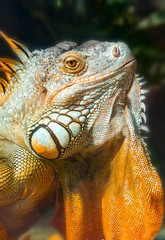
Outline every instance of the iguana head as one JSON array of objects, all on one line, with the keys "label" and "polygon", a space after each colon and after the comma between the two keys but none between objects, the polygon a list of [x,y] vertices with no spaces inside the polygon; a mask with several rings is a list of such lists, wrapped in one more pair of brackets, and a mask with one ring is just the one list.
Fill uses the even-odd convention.
[{"label": "iguana head", "polygon": [[[65,42],[58,44],[54,47],[39,51],[30,52],[24,48],[24,46],[10,39],[1,33],[21,59],[22,63],[14,62],[1,59],[1,71],[5,71],[8,80],[1,80],[0,84],[1,98],[1,118],[6,117],[6,121],[18,124],[20,133],[20,138],[28,147],[35,155],[48,159],[58,159],[65,158],[79,151],[84,147],[100,144],[106,141],[107,133],[104,132],[104,126],[108,125],[114,120],[120,122],[119,125],[116,121],[116,126],[124,126],[124,123],[122,110],[128,102],[128,95],[135,77],[136,63],[134,57],[126,44],[121,42],[109,42],[89,41],[79,46],[72,42]],[[114,104],[117,105],[114,112],[113,108]],[[113,124],[111,124],[111,133],[113,130]],[[9,84],[10,91],[6,90]]]}]

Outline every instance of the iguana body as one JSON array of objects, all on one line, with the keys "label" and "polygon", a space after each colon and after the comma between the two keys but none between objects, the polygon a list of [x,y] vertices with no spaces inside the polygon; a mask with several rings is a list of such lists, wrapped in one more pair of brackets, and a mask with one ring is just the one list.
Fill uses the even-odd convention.
[{"label": "iguana body", "polygon": [[[0,220],[1,224],[0,239],[5,239],[18,236],[32,225],[44,210],[54,205],[57,213],[54,217],[54,225],[60,230],[64,239],[71,240],[114,240],[118,239],[123,240],[141,239],[146,240],[154,239],[160,228],[163,216],[163,195],[161,183],[158,175],[152,166],[141,132],[142,124],[145,119],[143,99],[145,91],[140,89],[141,84],[136,74],[136,61],[126,44],[94,41],[90,41],[78,46],[72,42],[64,42],[45,50],[30,52],[22,45],[10,39],[1,33],[19,57],[22,63],[2,58],[0,71],[7,75],[0,79],[0,181]],[[59,227],[58,216],[62,215],[63,225]],[[58,206],[62,197],[64,212]],[[57,234],[53,239],[62,239]]]}]

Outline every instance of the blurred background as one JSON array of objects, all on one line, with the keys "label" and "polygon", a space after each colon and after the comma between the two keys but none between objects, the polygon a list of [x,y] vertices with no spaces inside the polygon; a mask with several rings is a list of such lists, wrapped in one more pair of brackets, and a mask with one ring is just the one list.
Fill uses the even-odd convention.
[{"label": "blurred background", "polygon": [[[148,143],[154,165],[158,170],[165,186],[165,0],[73,0],[0,0],[0,29],[10,37],[23,43],[31,50],[45,48],[52,46],[61,41],[66,40],[72,40],[81,43],[90,39],[114,41],[124,41],[129,45],[135,56],[138,62],[138,72],[147,80],[147,86],[150,90],[147,96],[146,102],[147,108],[148,123],[150,130]],[[0,56],[11,57],[11,53],[2,40],[0,40]],[[165,240],[165,231],[162,230],[157,239]]]}]

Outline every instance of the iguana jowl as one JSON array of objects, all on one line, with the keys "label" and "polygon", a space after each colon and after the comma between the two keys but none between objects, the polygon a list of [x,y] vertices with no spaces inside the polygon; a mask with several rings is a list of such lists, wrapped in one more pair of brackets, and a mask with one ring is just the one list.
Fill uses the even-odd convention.
[{"label": "iguana jowl", "polygon": [[[163,195],[161,183],[157,173],[151,164],[144,140],[141,136],[141,129],[145,120],[144,107],[143,101],[145,90],[141,89],[142,84],[135,73],[136,69],[136,60],[125,43],[89,41],[79,46],[72,42],[63,42],[45,50],[30,52],[23,45],[1,34],[17,54],[21,61],[0,58],[2,76],[0,80],[0,214],[0,240],[9,239],[13,237],[17,237],[31,225],[50,204],[58,205],[58,195],[63,196],[64,211],[59,210],[63,216],[65,223],[61,233],[66,240],[114,240],[118,239],[123,240],[153,240],[162,225],[163,211]],[[60,229],[58,219],[55,215],[54,224]],[[56,234],[53,239],[61,239]]]}]

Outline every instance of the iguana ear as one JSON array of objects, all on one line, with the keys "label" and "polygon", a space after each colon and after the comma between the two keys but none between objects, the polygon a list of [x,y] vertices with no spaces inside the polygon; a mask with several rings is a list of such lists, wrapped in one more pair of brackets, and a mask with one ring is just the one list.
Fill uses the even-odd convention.
[{"label": "iguana ear", "polygon": [[149,240],[154,239],[161,226],[163,218],[164,205],[163,192],[161,182],[157,173],[153,167],[143,139],[140,135],[141,113],[141,103],[140,98],[141,92],[139,84],[136,79],[135,79],[128,95],[127,102],[124,113],[126,124],[127,122],[127,127],[124,133],[125,137],[118,152],[116,154],[110,164],[110,175],[108,185],[104,193],[102,205],[103,227],[104,229],[105,239],[109,239],[114,238],[126,240],[131,239],[142,239]]}]

